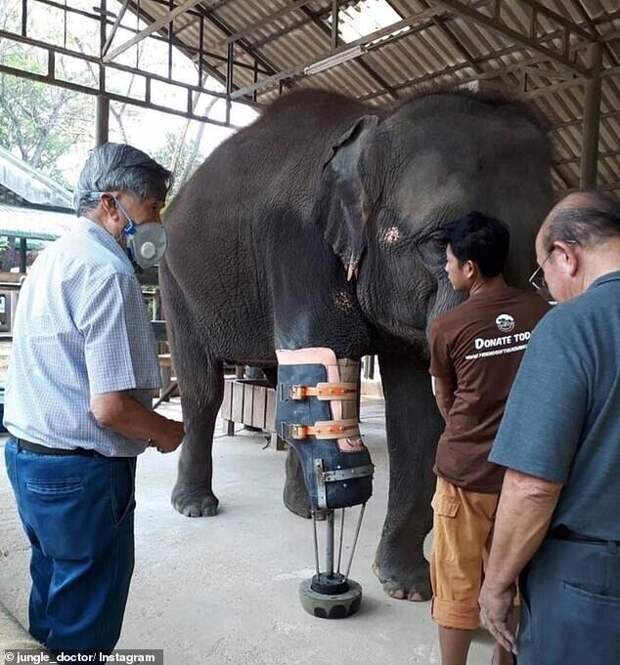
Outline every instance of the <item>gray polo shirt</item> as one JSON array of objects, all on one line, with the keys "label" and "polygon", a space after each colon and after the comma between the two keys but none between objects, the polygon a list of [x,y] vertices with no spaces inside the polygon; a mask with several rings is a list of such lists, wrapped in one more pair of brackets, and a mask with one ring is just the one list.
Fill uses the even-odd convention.
[{"label": "gray polo shirt", "polygon": [[543,318],[533,333],[509,397],[503,420],[489,458],[494,463],[534,476],[564,484],[551,524],[552,528],[562,525],[581,534],[603,539],[620,540],[620,272],[612,272],[598,279],[580,297],[558,306]]}]

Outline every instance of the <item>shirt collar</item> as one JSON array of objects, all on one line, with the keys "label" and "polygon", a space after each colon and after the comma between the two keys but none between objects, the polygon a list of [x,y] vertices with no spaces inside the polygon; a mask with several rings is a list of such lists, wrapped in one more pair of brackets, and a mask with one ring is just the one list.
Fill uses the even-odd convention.
[{"label": "shirt collar", "polygon": [[592,283],[588,289],[589,290],[608,282],[615,281],[620,281],[620,271],[614,271],[601,276]]},{"label": "shirt collar", "polygon": [[132,263],[124,250],[112,235],[102,227],[95,222],[84,216],[80,216],[79,220],[82,229],[85,229],[88,235],[92,237],[95,241],[112,251],[133,267]]}]

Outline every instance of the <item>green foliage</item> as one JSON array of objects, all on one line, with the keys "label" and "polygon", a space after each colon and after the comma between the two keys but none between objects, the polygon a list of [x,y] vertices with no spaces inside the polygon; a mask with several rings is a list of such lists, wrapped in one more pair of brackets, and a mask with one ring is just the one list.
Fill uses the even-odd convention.
[{"label": "green foliage", "polygon": [[[61,184],[68,186],[58,167],[58,159],[70,151],[76,142],[92,136],[94,123],[93,102],[88,96],[62,88],[8,75],[0,75],[0,145],[14,152],[16,147],[19,157],[34,168],[38,169]],[[23,52],[4,52],[2,60],[7,66],[34,71],[39,70],[35,57]]]},{"label": "green foliage", "polygon": [[179,134],[175,132],[167,132],[166,134],[164,146],[154,153],[153,158],[167,168],[173,171],[173,181],[171,190],[169,196],[169,200],[171,200],[183,184],[193,173],[203,160],[199,150],[202,131],[199,131],[199,136],[191,139],[180,140]]}]

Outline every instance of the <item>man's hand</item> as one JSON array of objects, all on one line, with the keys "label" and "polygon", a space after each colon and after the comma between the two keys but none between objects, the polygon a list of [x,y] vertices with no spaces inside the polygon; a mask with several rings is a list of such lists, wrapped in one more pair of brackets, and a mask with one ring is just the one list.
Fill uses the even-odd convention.
[{"label": "man's hand", "polygon": [[182,441],[185,434],[183,423],[176,421],[167,419],[165,426],[157,436],[152,439],[150,445],[156,447],[159,452],[166,453],[172,452],[178,448]]},{"label": "man's hand", "polygon": [[482,587],[479,599],[480,611],[480,619],[482,626],[488,630],[496,641],[508,652],[516,653],[516,638],[508,624],[513,605],[516,589],[514,584],[503,590],[492,587],[485,582]]}]

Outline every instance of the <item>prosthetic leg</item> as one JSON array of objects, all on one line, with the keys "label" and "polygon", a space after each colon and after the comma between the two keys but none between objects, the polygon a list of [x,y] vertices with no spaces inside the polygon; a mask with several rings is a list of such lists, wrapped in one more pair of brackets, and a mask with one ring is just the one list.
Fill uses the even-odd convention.
[{"label": "prosthetic leg", "polygon": [[[296,450],[302,467],[305,483],[310,499],[313,522],[316,574],[301,584],[300,597],[304,609],[315,616],[323,618],[341,618],[352,615],[359,609],[362,594],[360,585],[348,578],[366,504],[372,493],[373,465],[368,451],[361,440],[358,425],[358,392],[359,362],[344,359],[337,360],[333,351],[326,348],[310,348],[292,351],[278,350],[278,398],[276,420],[278,434]],[[361,505],[348,565],[343,573],[341,569],[342,551],[346,508]],[[317,519],[325,522],[325,569],[320,568],[317,528]],[[341,510],[337,566],[334,565],[334,526],[336,510]]]}]

